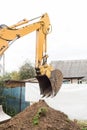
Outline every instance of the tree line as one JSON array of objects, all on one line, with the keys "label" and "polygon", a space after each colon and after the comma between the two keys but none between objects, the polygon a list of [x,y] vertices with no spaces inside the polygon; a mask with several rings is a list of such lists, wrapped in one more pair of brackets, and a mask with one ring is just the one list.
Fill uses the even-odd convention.
[{"label": "tree line", "polygon": [[11,80],[9,79],[14,80],[20,80],[27,79],[35,77],[35,70],[33,66],[30,62],[27,62],[23,64],[19,69],[19,71],[6,72],[3,76],[0,76],[0,81],[7,80]]}]

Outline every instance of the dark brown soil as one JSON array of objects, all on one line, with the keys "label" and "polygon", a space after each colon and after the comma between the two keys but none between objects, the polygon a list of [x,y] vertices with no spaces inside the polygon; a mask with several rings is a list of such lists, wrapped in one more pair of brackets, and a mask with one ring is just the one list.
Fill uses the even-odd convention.
[{"label": "dark brown soil", "polygon": [[80,130],[80,129],[76,122],[74,121],[69,120],[68,116],[63,113],[59,111],[55,110],[48,106],[44,100],[40,100],[39,102],[35,103],[32,105],[28,107],[23,111],[15,116],[16,117],[11,118],[11,120],[6,123],[1,124],[0,126],[0,130]]}]

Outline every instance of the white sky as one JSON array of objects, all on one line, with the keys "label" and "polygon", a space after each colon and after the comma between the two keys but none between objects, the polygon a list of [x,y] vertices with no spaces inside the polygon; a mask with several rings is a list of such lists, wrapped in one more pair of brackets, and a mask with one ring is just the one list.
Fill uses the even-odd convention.
[{"label": "white sky", "polygon": [[[50,21],[52,26],[52,30],[51,34],[48,35],[47,44],[48,42],[48,53],[49,57],[48,61],[56,60],[79,59],[87,59],[87,0],[6,0],[1,0],[0,3],[0,24],[5,24],[9,26],[15,24],[19,21],[25,18],[28,19],[28,20],[41,15],[47,12],[50,18]],[[33,63],[34,63],[35,57],[35,47],[36,37],[35,33],[31,33],[21,38],[15,42],[13,44],[5,53],[5,65],[6,71],[12,71],[18,69],[24,62],[24,61],[28,60]]]}]

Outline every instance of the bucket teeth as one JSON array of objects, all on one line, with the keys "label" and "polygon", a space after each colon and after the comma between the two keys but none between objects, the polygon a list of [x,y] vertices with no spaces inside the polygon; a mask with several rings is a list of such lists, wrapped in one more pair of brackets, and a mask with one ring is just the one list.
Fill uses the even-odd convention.
[{"label": "bucket teeth", "polygon": [[62,83],[63,77],[63,76],[60,70],[53,70],[51,73],[51,77],[49,78],[45,75],[36,76],[37,80],[38,80],[40,89],[40,93],[42,96],[43,97],[56,96],[56,95],[60,88]]}]

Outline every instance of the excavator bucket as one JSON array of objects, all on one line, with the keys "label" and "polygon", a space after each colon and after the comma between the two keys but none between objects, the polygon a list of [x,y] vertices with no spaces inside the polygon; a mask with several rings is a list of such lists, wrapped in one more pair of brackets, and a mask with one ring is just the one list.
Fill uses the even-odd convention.
[{"label": "excavator bucket", "polygon": [[47,96],[46,97],[52,96],[56,96],[56,95],[60,88],[62,84],[63,78],[63,76],[60,70],[56,69],[58,70],[55,70],[51,71],[51,75],[49,79],[46,75],[36,76],[36,77],[39,83],[40,91],[40,93],[42,96],[43,97]]}]

